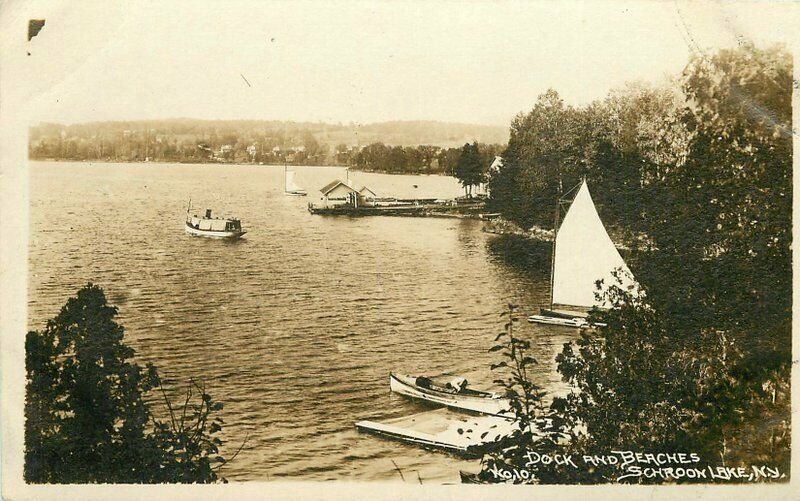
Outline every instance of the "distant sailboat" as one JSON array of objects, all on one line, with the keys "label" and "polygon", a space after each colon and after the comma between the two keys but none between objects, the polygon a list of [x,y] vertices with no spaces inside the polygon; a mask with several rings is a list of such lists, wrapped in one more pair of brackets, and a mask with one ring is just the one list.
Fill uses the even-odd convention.
[{"label": "distant sailboat", "polygon": [[[631,272],[608,235],[593,203],[587,184],[585,180],[559,199],[556,214],[556,227],[551,274],[550,309],[542,309],[541,315],[534,315],[527,318],[531,322],[579,327],[587,326],[586,317],[591,308],[607,309],[611,307],[606,301],[595,297],[597,280],[602,280],[606,284],[618,284],[613,272],[620,269],[619,277],[623,288],[634,287],[636,283]],[[560,227],[557,222],[560,210],[568,204],[568,208]],[[567,197],[578,189],[572,200]]]},{"label": "distant sailboat", "polygon": [[296,184],[294,181],[294,177],[295,173],[293,170],[288,170],[288,168],[285,164],[284,177],[284,191],[285,195],[294,196],[306,196],[307,192]]}]

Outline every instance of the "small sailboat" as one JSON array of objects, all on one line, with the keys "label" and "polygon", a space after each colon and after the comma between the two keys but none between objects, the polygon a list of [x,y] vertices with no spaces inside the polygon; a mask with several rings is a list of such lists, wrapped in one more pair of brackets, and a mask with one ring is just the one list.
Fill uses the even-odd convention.
[{"label": "small sailboat", "polygon": [[191,200],[187,209],[187,216],[185,224],[185,231],[190,234],[196,236],[230,239],[237,239],[243,236],[246,232],[242,227],[241,222],[238,218],[226,217],[212,217],[212,209],[206,209],[204,216],[191,215]]},{"label": "small sailboat", "polygon": [[[551,272],[550,307],[542,310],[541,314],[528,317],[528,322],[575,327],[593,327],[585,320],[591,308],[608,309],[611,305],[595,297],[596,282],[601,279],[606,284],[618,284],[613,271],[620,270],[618,276],[622,282],[621,287],[636,287],[635,279],[607,233],[594,205],[587,183],[584,179],[579,185],[570,190],[558,200]],[[559,227],[558,222],[560,211],[567,206],[566,213]]]},{"label": "small sailboat", "polygon": [[307,192],[296,184],[294,180],[295,173],[294,170],[289,170],[285,163],[284,176],[284,194],[288,196],[307,196]]}]

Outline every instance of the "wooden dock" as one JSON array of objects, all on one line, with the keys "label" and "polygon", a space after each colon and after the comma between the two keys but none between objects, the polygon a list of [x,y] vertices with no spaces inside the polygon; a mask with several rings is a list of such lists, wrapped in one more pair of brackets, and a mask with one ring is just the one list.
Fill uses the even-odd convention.
[{"label": "wooden dock", "polygon": [[416,414],[382,421],[362,421],[355,423],[356,428],[360,431],[379,435],[388,438],[418,445],[428,449],[443,451],[463,457],[475,458],[481,456],[485,448],[511,433],[513,429],[513,422],[499,417],[466,414],[446,409],[437,409]]},{"label": "wooden dock", "polygon": [[473,218],[480,219],[485,211],[485,203],[481,202],[467,203],[439,203],[426,201],[422,203],[411,201],[401,201],[406,203],[392,205],[360,206],[344,205],[332,207],[319,207],[309,204],[308,210],[313,214],[326,215],[334,215],[355,217],[366,216],[390,216],[413,217],[440,217],[463,218]]}]

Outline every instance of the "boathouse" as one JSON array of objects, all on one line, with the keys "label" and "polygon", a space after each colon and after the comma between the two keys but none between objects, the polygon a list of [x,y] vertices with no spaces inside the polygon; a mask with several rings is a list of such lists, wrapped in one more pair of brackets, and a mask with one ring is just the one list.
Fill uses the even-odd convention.
[{"label": "boathouse", "polygon": [[321,195],[319,203],[319,207],[330,208],[345,205],[349,205],[353,207],[366,206],[374,206],[377,196],[375,192],[366,186],[358,190],[354,188],[347,182],[339,180],[335,180],[324,187],[320,189]]},{"label": "boathouse", "polygon": [[344,182],[339,180],[335,180],[324,187],[320,190],[321,194],[320,202],[320,206],[325,207],[334,207],[346,204],[355,205],[358,194],[359,192]]},{"label": "boathouse", "polygon": [[374,206],[377,198],[377,194],[372,190],[366,186],[363,186],[358,192],[358,201],[359,205],[364,206]]}]

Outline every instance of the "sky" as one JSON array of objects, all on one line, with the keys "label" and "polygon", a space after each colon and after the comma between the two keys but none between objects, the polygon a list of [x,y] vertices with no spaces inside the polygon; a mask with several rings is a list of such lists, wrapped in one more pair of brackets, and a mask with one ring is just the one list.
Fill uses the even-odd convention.
[{"label": "sky", "polygon": [[[504,126],[518,113],[530,110],[538,95],[553,87],[569,103],[579,105],[604,97],[610,90],[632,81],[659,82],[680,72],[693,54],[706,54],[750,39],[759,46],[791,39],[798,5],[656,1],[614,2],[505,2],[497,1],[429,2],[340,1],[324,2],[105,2],[11,1],[0,14],[2,30],[15,33],[13,50],[20,64],[13,77],[26,81],[22,93],[31,122],[77,123],[90,121],[187,117],[209,119],[253,119],[364,123],[394,120],[436,120]],[[47,21],[39,35],[26,42],[27,19],[43,18]]]}]

